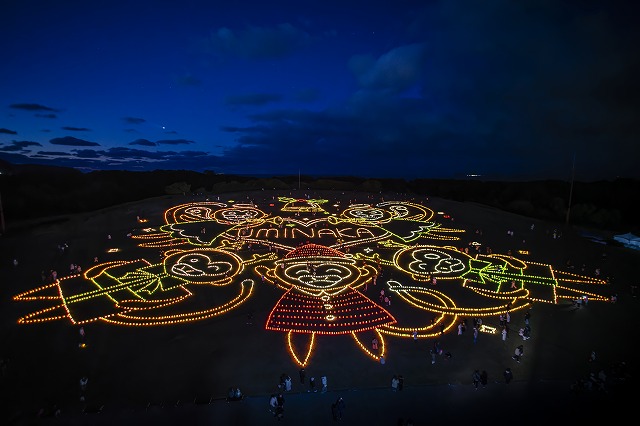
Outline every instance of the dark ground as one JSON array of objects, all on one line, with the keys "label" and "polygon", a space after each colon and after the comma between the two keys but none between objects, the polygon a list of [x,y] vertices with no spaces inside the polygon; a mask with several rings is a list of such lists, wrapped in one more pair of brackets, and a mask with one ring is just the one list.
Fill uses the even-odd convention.
[{"label": "dark ground", "polygon": [[[98,321],[85,326],[88,347],[80,350],[78,328],[65,319],[41,324],[18,325],[15,320],[34,309],[32,303],[12,301],[14,295],[41,285],[41,270],[67,271],[71,262],[87,265],[109,245],[124,248],[108,260],[129,259],[147,255],[126,236],[136,225],[137,214],[149,218],[152,224],[158,224],[166,207],[203,198],[168,196],[75,216],[66,220],[31,226],[0,236],[1,312],[2,323],[0,354],[8,363],[0,382],[3,406],[0,425],[56,424],[91,425],[194,424],[259,425],[277,422],[268,411],[268,401],[283,372],[293,377],[293,390],[286,394],[284,425],[316,425],[332,423],[330,404],[340,395],[346,400],[343,424],[395,425],[411,417],[414,425],[513,422],[529,424],[545,421],[582,421],[606,418],[614,420],[634,412],[637,399],[637,325],[638,299],[631,294],[631,285],[638,284],[636,270],[640,254],[629,249],[596,243],[579,237],[575,229],[542,222],[472,204],[435,199],[420,201],[435,211],[445,211],[456,220],[445,225],[468,230],[464,238],[489,244],[497,254],[521,248],[531,251],[528,259],[549,263],[562,270],[567,259],[590,276],[597,266],[610,281],[608,292],[618,294],[618,303],[591,302],[587,307],[575,309],[569,304],[556,305],[536,304],[532,309],[533,338],[523,343],[514,332],[505,344],[498,335],[481,334],[475,346],[469,331],[461,337],[451,332],[440,339],[444,348],[454,354],[450,362],[439,356],[432,366],[428,352],[432,341],[388,339],[388,358],[383,366],[366,358],[348,337],[320,337],[306,376],[328,376],[328,393],[309,393],[298,381],[298,368],[286,352],[284,335],[263,330],[265,319],[282,292],[264,286],[237,312],[194,323],[163,327],[121,327]],[[606,392],[584,390],[577,394],[571,391],[571,384],[601,370],[607,371]],[[470,379],[474,369],[487,370],[490,381],[485,389],[474,390]],[[241,402],[225,403],[228,386],[239,386],[247,397]],[[368,195],[322,192],[324,198],[366,201]],[[273,195],[267,192],[233,194],[238,200],[249,197],[258,204]],[[615,380],[610,372],[613,365],[622,361],[628,366],[624,380]],[[79,402],[78,381],[85,374],[89,380],[86,402]],[[400,374],[406,379],[403,391],[391,392],[391,376]],[[525,355],[519,364],[511,359],[514,347],[521,343],[525,344]],[[68,241],[71,250],[61,259],[57,256],[56,245]],[[513,370],[514,380],[505,386],[502,373],[507,366]],[[522,312],[512,315],[512,329],[523,325]],[[48,416],[54,404],[62,410],[58,417]],[[593,349],[598,354],[595,363],[586,360]],[[554,228],[563,233],[558,240],[550,237]],[[247,313],[254,313],[253,325],[246,324]],[[508,229],[515,231],[515,238],[507,236]],[[11,264],[14,257],[20,261],[16,268]],[[386,200],[406,197],[385,195]],[[114,237],[107,243],[107,233]]]}]

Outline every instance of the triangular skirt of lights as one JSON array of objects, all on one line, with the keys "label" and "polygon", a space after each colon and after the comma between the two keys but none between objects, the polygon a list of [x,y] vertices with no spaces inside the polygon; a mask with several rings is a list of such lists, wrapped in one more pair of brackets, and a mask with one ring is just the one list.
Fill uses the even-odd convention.
[{"label": "triangular skirt of lights", "polygon": [[[302,333],[295,333],[290,330],[287,334],[287,342],[289,350],[296,363],[302,367],[306,367],[310,358],[313,348],[315,340],[315,333],[304,334]],[[306,349],[306,354],[302,357],[298,354],[303,354]],[[302,351],[299,350],[298,346],[303,346]]]}]

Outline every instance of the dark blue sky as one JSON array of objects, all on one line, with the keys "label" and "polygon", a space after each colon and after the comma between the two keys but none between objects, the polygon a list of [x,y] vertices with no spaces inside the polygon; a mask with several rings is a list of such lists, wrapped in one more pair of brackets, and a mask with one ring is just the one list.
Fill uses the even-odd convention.
[{"label": "dark blue sky", "polygon": [[637,2],[623,1],[351,1],[261,1],[249,2],[117,0],[4,0],[0,6],[0,158],[15,163],[56,164],[90,170],[113,169],[131,170],[186,169],[234,174],[307,175],[415,178],[448,178],[476,174],[509,180],[570,179],[574,154],[576,180],[640,178],[638,138],[640,134],[639,95],[640,58]]}]

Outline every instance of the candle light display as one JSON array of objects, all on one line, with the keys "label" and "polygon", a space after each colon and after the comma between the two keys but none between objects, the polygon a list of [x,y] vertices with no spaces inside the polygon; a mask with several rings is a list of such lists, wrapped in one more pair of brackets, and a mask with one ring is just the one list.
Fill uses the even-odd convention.
[{"label": "candle light display", "polygon": [[[448,332],[464,318],[494,317],[526,308],[534,301],[553,304],[586,296],[592,301],[609,301],[601,292],[606,282],[600,279],[556,270],[551,266],[501,254],[468,254],[450,244],[459,241],[465,230],[444,227],[433,218],[449,216],[419,204],[402,201],[384,201],[374,205],[358,203],[346,205],[341,212],[339,202],[331,204],[336,214],[323,210],[328,200],[279,197],[278,203],[266,202],[264,211],[254,203],[218,202],[198,202],[181,204],[165,210],[162,223],[147,226],[130,240],[162,260],[154,264],[144,259],[109,261],[94,265],[83,273],[69,276],[14,296],[14,301],[47,302],[49,306],[18,318],[20,325],[67,319],[74,325],[100,321],[119,326],[164,326],[212,319],[236,309],[251,297],[261,297],[256,281],[279,288],[283,292],[267,316],[264,331],[284,333],[287,348],[295,364],[306,366],[311,361],[318,336],[349,335],[365,355],[375,361],[387,356],[390,338],[429,338]],[[480,332],[498,334],[495,327],[483,323]],[[201,300],[217,300],[215,306],[202,307]],[[392,280],[382,270],[394,270]],[[373,337],[378,343],[374,349],[369,343]],[[148,219],[138,219],[138,223],[148,223]],[[112,247],[107,254],[120,251]]]}]

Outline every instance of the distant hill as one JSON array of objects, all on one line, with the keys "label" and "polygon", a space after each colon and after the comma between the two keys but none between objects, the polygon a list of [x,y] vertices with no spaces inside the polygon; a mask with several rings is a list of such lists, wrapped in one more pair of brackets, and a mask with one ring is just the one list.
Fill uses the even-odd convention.
[{"label": "distant hill", "polygon": [[340,177],[279,176],[263,177],[225,175],[208,172],[203,173],[184,170],[158,170],[149,172],[99,171],[84,173],[72,168],[35,165],[16,165],[0,160],[0,213],[8,230],[14,222],[92,211],[128,202],[170,194],[188,193],[209,194],[267,189],[296,190],[326,190],[359,191],[375,193],[386,192],[438,197],[463,202],[474,202],[518,214],[562,224],[566,222],[569,200],[571,194],[570,224],[618,232],[639,232],[635,197],[640,193],[640,181],[628,179],[585,183],[575,181],[572,190],[569,181],[502,182],[498,181],[421,179],[408,181],[401,179],[369,179],[346,176]]}]

